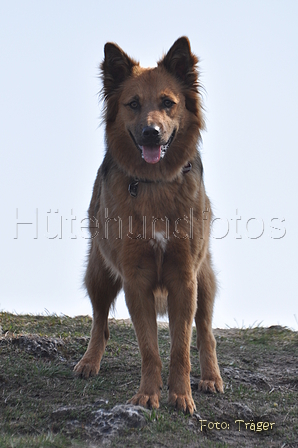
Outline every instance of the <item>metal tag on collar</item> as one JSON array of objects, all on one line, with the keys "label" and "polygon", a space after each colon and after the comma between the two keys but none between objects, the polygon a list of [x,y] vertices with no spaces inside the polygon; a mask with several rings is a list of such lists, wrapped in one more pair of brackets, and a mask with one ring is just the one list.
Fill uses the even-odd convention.
[{"label": "metal tag on collar", "polygon": [[138,189],[139,180],[137,179],[136,179],[130,183],[128,189],[129,192],[132,197],[137,197]]}]

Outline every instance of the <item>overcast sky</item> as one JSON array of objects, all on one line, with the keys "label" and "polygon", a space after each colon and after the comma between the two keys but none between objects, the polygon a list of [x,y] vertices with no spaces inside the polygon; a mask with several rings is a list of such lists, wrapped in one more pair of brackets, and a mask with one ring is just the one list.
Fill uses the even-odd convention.
[{"label": "overcast sky", "polygon": [[[214,327],[262,325],[285,325],[298,330],[297,222],[298,110],[298,2],[294,0],[206,1],[182,0],[151,0],[149,4],[134,0],[86,1],[69,0],[25,1],[11,0],[0,4],[0,111],[1,271],[0,309],[20,313],[63,313],[68,315],[91,314],[91,307],[82,285],[88,241],[84,223],[96,173],[104,154],[104,129],[100,125],[101,105],[98,101],[99,81],[98,66],[103,57],[103,47],[106,41],[114,41],[144,66],[153,66],[180,35],[188,35],[192,49],[200,58],[201,80],[205,88],[204,100],[207,126],[201,149],[204,166],[206,188],[212,202],[216,220],[213,227],[212,250],[214,263],[220,286],[214,311]],[[116,305],[116,318],[129,317],[121,294]]]}]

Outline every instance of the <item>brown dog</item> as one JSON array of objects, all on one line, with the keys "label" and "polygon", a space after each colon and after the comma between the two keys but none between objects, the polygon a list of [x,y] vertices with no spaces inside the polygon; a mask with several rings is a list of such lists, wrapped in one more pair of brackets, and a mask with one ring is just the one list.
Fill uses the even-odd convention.
[{"label": "brown dog", "polygon": [[197,148],[204,125],[196,65],[199,60],[191,52],[188,39],[184,37],[177,40],[156,68],[145,69],[123,52],[117,45],[110,43],[105,44],[105,58],[101,66],[105,107],[106,138],[107,152],[98,172],[89,209],[91,242],[85,282],[93,307],[93,324],[88,350],[74,369],[82,377],[97,375],[109,335],[108,322],[109,309],[121,288],[124,288],[126,301],[136,333],[142,358],[141,384],[137,393],[129,402],[158,409],[162,384],[157,335],[157,314],[168,312],[171,341],[170,373],[168,382],[170,403],[178,409],[192,414],[195,408],[190,388],[190,345],[193,320],[195,319],[197,330],[197,346],[200,354],[201,378],[199,388],[206,392],[224,392],[216,355],[216,344],[212,331],[212,315],[216,284],[208,249],[211,214],[210,203],[204,189],[201,159]]}]

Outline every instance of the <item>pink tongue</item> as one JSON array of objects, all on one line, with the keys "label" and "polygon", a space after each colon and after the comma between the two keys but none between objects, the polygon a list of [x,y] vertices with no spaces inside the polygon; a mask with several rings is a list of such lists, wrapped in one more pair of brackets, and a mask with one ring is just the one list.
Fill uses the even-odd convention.
[{"label": "pink tongue", "polygon": [[155,163],[159,162],[161,155],[161,146],[142,146],[143,157],[147,163],[155,164]]}]

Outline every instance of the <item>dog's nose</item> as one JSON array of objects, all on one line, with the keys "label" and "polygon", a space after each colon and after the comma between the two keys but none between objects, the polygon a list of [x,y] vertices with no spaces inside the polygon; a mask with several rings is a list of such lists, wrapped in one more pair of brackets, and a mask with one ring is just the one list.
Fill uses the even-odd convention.
[{"label": "dog's nose", "polygon": [[146,126],[142,129],[142,133],[143,137],[148,139],[149,138],[155,138],[159,137],[160,133],[160,128],[156,125],[152,125],[154,126]]}]

